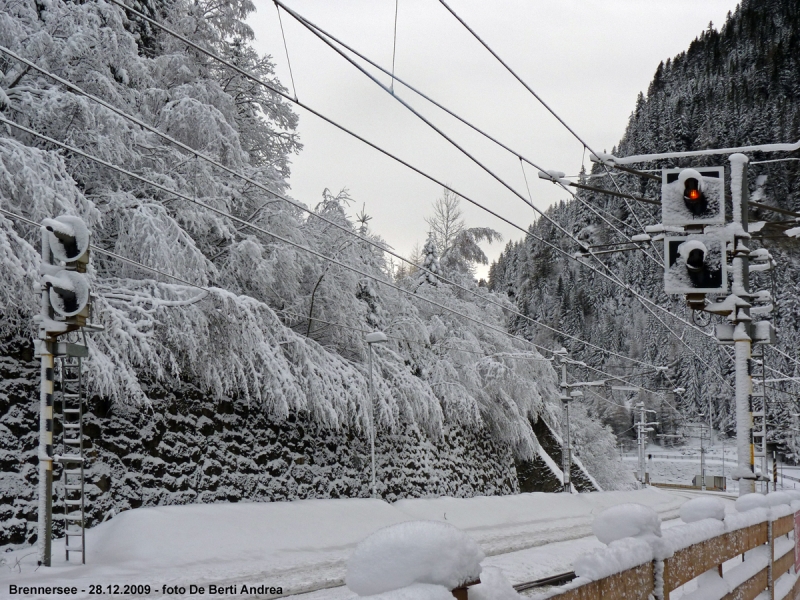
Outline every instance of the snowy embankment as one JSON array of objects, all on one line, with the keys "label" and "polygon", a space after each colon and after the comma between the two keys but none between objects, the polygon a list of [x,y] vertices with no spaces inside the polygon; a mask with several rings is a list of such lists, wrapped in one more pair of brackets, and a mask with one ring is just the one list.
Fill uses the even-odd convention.
[{"label": "snowy embankment", "polygon": [[591,535],[593,517],[607,507],[634,501],[652,508],[664,519],[675,518],[686,497],[651,488],[647,490],[566,495],[537,493],[495,497],[414,499],[390,503],[371,499],[304,500],[291,502],[190,505],[138,509],[124,512],[87,532],[87,566],[64,562],[63,540],[53,543],[53,567],[36,569],[35,548],[4,554],[5,566],[0,571],[0,590],[10,585],[74,585],[87,591],[74,597],[87,597],[90,584],[149,584],[153,591],[148,597],[158,597],[163,585],[194,585],[239,586],[243,584],[281,587],[284,595],[344,584],[346,562],[359,542],[382,527],[411,520],[445,521],[466,532],[490,556]]}]

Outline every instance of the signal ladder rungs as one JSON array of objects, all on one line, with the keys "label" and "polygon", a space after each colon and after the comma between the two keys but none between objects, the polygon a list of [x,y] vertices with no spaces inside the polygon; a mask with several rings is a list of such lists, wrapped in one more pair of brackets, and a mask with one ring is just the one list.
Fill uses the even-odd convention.
[{"label": "signal ladder rungs", "polygon": [[81,358],[72,356],[59,356],[62,429],[62,455],[57,458],[63,466],[62,476],[63,486],[65,550],[67,562],[71,552],[79,552],[85,565],[85,500],[84,489],[85,479],[84,474],[83,429],[82,425],[84,394],[81,372]]}]

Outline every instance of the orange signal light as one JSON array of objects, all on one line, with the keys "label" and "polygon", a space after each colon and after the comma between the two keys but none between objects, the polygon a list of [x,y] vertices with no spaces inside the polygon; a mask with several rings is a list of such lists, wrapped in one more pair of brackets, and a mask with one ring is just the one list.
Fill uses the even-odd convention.
[{"label": "orange signal light", "polygon": [[692,189],[688,191],[688,199],[691,201],[696,201],[700,199],[701,194],[699,190],[696,189]]}]

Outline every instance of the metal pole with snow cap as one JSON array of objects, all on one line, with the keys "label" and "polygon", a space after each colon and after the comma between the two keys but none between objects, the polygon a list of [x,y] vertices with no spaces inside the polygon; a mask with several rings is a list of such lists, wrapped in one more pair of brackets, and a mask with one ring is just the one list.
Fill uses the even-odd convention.
[{"label": "metal pole with snow cap", "polygon": [[564,406],[565,421],[564,436],[564,440],[562,440],[562,477],[563,491],[567,493],[571,492],[571,485],[569,469],[569,457],[570,452],[569,445],[569,403],[571,398],[568,392],[567,373],[567,366],[568,351],[563,347],[553,352],[554,358],[560,363],[561,373],[560,390],[561,388],[560,399]]},{"label": "metal pole with snow cap", "polygon": [[372,356],[373,348],[373,344],[387,342],[389,338],[382,332],[376,331],[366,335],[365,340],[368,345],[369,350],[368,355],[369,381],[370,411],[370,440],[371,462],[371,494],[373,498],[378,498],[376,487],[376,472],[375,449],[376,426],[375,419],[375,400],[373,376],[373,360]]},{"label": "metal pole with snow cap", "polygon": [[562,442],[562,468],[563,492],[572,493],[571,475],[572,457],[569,405],[572,400],[584,397],[581,390],[570,390],[570,388],[589,387],[601,387],[606,385],[606,380],[598,381],[576,382],[571,384],[567,382],[567,362],[585,366],[582,362],[570,360],[567,350],[562,347],[560,349],[553,351],[553,358],[561,364],[561,380],[560,385],[561,391],[560,398],[563,403],[565,420],[564,427],[564,436]]},{"label": "metal pole with snow cap", "polygon": [[748,198],[747,173],[748,157],[742,154],[734,154],[729,157],[731,172],[732,221],[735,228],[732,247],[733,258],[732,265],[733,276],[732,295],[744,300],[734,308],[730,319],[734,327],[733,338],[735,361],[735,395],[737,446],[737,467],[733,477],[739,480],[739,496],[755,492],[754,448],[753,442],[752,383],[750,372],[751,348],[750,325],[752,320],[749,313],[749,250],[744,244],[744,240],[750,237],[747,232],[748,216],[745,206]]},{"label": "metal pole with snow cap", "polygon": [[[89,314],[90,295],[85,273],[89,258],[89,231],[81,218],[66,215],[42,220],[41,239],[40,288],[41,292],[40,311],[34,318],[38,325],[38,335],[35,341],[36,353],[41,359],[39,461],[39,491],[37,543],[39,565],[51,566],[52,515],[53,495],[53,463],[61,457],[54,456],[53,443],[54,421],[54,359],[59,347],[58,336],[79,329],[85,325]],[[81,514],[81,527],[83,527],[83,515]],[[83,553],[83,543],[79,551]]]}]

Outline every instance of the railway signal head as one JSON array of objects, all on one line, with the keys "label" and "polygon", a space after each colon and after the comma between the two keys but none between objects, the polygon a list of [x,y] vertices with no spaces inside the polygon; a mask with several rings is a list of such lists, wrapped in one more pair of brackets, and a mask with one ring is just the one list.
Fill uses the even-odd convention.
[{"label": "railway signal head", "polygon": [[690,235],[678,237],[670,237],[665,239],[665,289],[667,293],[685,294],[708,293],[723,293],[727,291],[727,275],[723,241],[718,238],[707,235]]},{"label": "railway signal head", "polygon": [[701,216],[707,212],[708,206],[708,201],[702,190],[702,179],[692,176],[688,176],[683,179],[684,192],[683,197],[686,208],[694,215]]},{"label": "railway signal head", "polygon": [[662,221],[664,225],[680,226],[724,223],[724,167],[710,167],[698,169],[664,169],[662,173]]},{"label": "railway signal head", "polygon": [[42,224],[42,251],[41,280],[47,317],[42,324],[46,335],[56,335],[77,329],[84,325],[89,314],[90,294],[89,284],[85,274],[89,258],[89,231],[83,220],[78,217],[65,215],[52,219],[43,219]]}]

